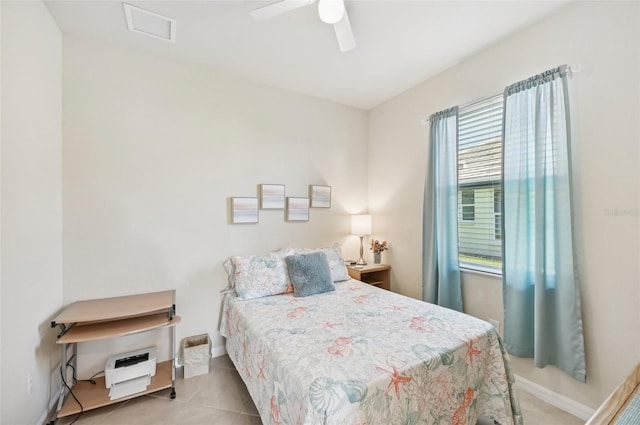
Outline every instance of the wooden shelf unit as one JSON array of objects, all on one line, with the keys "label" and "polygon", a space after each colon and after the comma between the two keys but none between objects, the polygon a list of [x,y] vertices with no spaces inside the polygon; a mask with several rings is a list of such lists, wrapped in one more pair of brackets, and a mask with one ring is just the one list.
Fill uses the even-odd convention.
[{"label": "wooden shelf unit", "polygon": [[375,264],[371,265],[367,265],[360,267],[352,266],[348,266],[347,269],[350,277],[386,290],[390,290],[390,272],[391,266],[384,264]]},{"label": "wooden shelf unit", "polygon": [[[175,365],[174,358],[176,350],[175,327],[180,321],[180,317],[175,315],[175,290],[159,292],[110,298],[81,301],[76,302],[67,307],[55,320],[51,322],[51,326],[61,328],[56,342],[61,345],[62,353],[61,364],[65,372],[68,366],[72,366],[74,377],[77,369],[77,344],[85,342],[128,335],[166,327],[170,328],[171,359],[157,364],[155,376],[151,378],[151,384],[143,391],[113,400],[109,399],[109,391],[106,387],[104,377],[94,379],[96,384],[78,380],[72,388],[74,396],[82,403],[82,410],[73,397],[68,397],[69,391],[63,386],[59,396],[56,419],[112,404],[171,387],[171,399],[175,398]],[[74,354],[68,360],[68,350],[71,346]]]}]

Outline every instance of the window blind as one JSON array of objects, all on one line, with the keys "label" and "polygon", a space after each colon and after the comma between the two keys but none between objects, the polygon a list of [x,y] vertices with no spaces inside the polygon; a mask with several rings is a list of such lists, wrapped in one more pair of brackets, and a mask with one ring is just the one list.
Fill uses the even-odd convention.
[{"label": "window blind", "polygon": [[460,263],[464,267],[500,273],[502,265],[501,197],[502,128],[503,96],[499,95],[459,108],[458,137],[458,219]]}]

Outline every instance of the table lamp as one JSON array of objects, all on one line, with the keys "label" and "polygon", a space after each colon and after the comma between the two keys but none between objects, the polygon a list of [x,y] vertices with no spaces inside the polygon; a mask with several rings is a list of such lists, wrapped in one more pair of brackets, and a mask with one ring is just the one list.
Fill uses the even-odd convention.
[{"label": "table lamp", "polygon": [[358,214],[351,216],[351,234],[356,235],[360,237],[360,258],[357,260],[356,265],[365,265],[367,264],[363,257],[363,240],[364,236],[370,235],[371,231],[372,225],[371,215],[367,214]]}]

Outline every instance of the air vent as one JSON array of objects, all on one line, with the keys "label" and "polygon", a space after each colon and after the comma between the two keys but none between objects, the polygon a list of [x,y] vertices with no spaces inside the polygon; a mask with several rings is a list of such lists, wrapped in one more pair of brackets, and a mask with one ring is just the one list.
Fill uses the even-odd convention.
[{"label": "air vent", "polygon": [[130,31],[158,38],[166,41],[175,42],[175,33],[176,21],[172,19],[153,12],[149,11],[124,3],[124,8],[128,26]]}]

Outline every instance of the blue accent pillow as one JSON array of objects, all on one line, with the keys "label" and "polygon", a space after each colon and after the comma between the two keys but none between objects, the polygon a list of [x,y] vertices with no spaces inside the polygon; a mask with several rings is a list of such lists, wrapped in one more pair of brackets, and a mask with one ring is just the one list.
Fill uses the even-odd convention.
[{"label": "blue accent pillow", "polygon": [[308,254],[294,255],[285,257],[285,261],[287,266],[289,277],[294,289],[294,297],[303,297],[333,291],[335,290],[327,257],[324,252],[313,252]]}]

